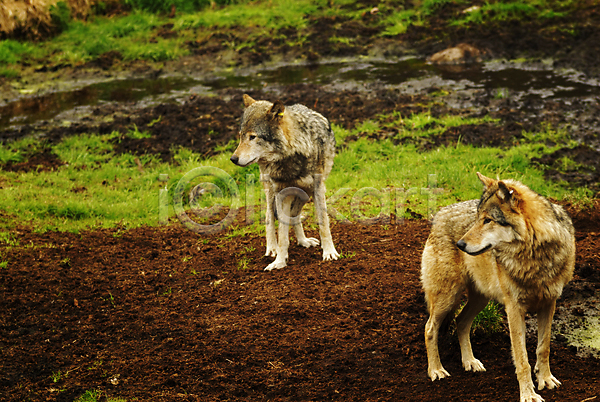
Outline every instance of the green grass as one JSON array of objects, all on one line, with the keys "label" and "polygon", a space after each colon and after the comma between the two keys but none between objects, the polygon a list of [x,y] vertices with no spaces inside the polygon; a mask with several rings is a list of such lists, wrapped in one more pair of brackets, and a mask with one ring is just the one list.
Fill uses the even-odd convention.
[{"label": "green grass", "polygon": [[395,36],[405,33],[411,25],[418,26],[422,26],[424,23],[423,14],[413,9],[396,11],[384,20],[385,28],[382,34],[385,36]]},{"label": "green grass", "polygon": [[[561,18],[568,15],[577,5],[577,1],[573,0],[545,0],[505,1],[496,0],[485,2],[482,6],[474,8],[468,12],[458,14],[448,21],[448,25],[465,27],[493,23],[500,23],[511,20],[544,20]],[[459,5],[463,10],[469,8],[470,2],[462,0],[425,0],[415,3],[413,8],[405,8],[394,9],[382,22],[383,27],[382,36],[396,36],[406,32],[410,26],[428,26],[431,18],[435,17],[445,5]]]},{"label": "green grass", "polygon": [[238,3],[234,0],[124,0],[123,3],[135,10],[142,10],[154,13],[169,13],[173,6],[179,12],[192,12],[197,10],[215,5],[228,5]]},{"label": "green grass", "polygon": [[[94,14],[86,21],[74,20],[57,8],[53,14],[61,29],[61,33],[47,41],[37,42],[23,42],[9,39],[0,41],[0,76],[18,78],[20,66],[48,64],[55,65],[65,64],[78,65],[92,60],[109,51],[118,51],[125,62],[139,59],[160,62],[177,59],[190,53],[189,43],[205,39],[216,33],[233,34],[225,46],[235,52],[254,49],[257,40],[267,37],[283,39],[290,46],[303,47],[306,42],[312,21],[322,18],[354,19],[360,22],[371,9],[349,0],[264,0],[260,1],[238,0],[222,0],[213,2],[209,0],[126,0],[126,5],[132,8],[130,13],[108,17]],[[578,7],[579,2],[575,0],[529,0],[508,2],[491,1],[468,13],[459,13],[449,21],[449,25],[462,26],[500,22],[517,19],[554,19],[562,17]],[[367,24],[378,28],[382,36],[396,36],[404,33],[412,26],[426,26],[446,7],[469,7],[468,1],[424,0],[412,4],[400,5],[381,3],[377,17]],[[333,36],[329,40],[335,45],[352,45],[352,38]],[[178,34],[168,38],[161,37],[158,33],[167,23]],[[171,19],[167,16],[174,4],[178,12]],[[294,28],[294,35],[280,30]],[[98,6],[96,10],[101,11],[102,7]]]},{"label": "green grass", "polygon": [[[181,180],[182,209],[211,207],[216,214],[198,222],[215,223],[233,206],[254,205],[254,215],[248,217],[248,222],[260,220],[264,198],[257,165],[241,168],[234,166],[229,160],[231,149],[224,147],[222,154],[206,159],[185,148],[175,149],[174,164],[167,164],[150,155],[114,154],[114,144],[121,134],[114,133],[106,135],[80,135],[67,137],[50,149],[64,164],[53,171],[21,173],[0,171],[0,182],[3,188],[3,202],[0,206],[0,233],[8,233],[16,223],[29,225],[39,231],[54,230],[69,231],[113,227],[131,228],[175,219],[173,195]],[[412,139],[437,136],[448,128],[471,124],[496,124],[495,120],[485,117],[445,115],[434,118],[427,112],[404,117],[398,114],[380,115],[377,119],[365,121],[350,130],[333,125],[340,146],[335,161],[334,168],[327,182],[329,205],[350,221],[361,217],[371,218],[383,214],[395,213],[401,218],[410,211],[429,217],[437,208],[456,202],[480,197],[481,185],[475,174],[477,170],[491,177],[511,178],[519,180],[541,194],[560,200],[565,199],[584,202],[592,197],[589,190],[545,180],[541,166],[531,163],[531,159],[554,151],[559,148],[575,146],[567,132],[547,125],[534,132],[523,132],[524,139],[510,148],[476,148],[458,143],[425,152],[409,141],[402,145],[394,145],[397,138]],[[44,145],[31,139],[24,139],[0,146],[0,161],[24,161],[33,153],[31,149],[41,149]],[[188,205],[188,194],[193,187],[204,182],[211,183],[197,205]],[[231,237],[260,230],[261,224],[230,228]],[[398,133],[390,139],[374,141],[366,137],[396,129]],[[140,138],[149,136],[133,126],[127,135]],[[561,162],[565,169],[577,168],[570,159]],[[196,174],[199,165],[213,169],[202,175]],[[438,190],[432,193],[430,189],[432,177]],[[11,237],[0,237],[0,241],[9,244]],[[236,205],[232,204],[232,194],[238,194]],[[222,179],[212,174],[219,170]]]},{"label": "green grass", "polygon": [[492,2],[488,2],[478,8],[451,22],[451,25],[463,26],[476,25],[492,22],[497,23],[512,20],[535,19],[540,20],[563,17],[568,14],[567,8],[575,2],[568,1],[528,0],[530,1],[518,1],[506,2],[502,1]]},{"label": "green grass", "polygon": [[[478,315],[474,318],[471,328],[471,332],[474,333],[478,332],[484,335],[492,335],[492,334],[504,331],[504,309],[502,305],[494,301],[490,301]],[[464,302],[455,313],[455,318],[460,313],[466,304]]]},{"label": "green grass", "polygon": [[229,7],[203,10],[198,12],[184,15],[175,19],[174,23],[177,30],[193,28],[251,28],[258,27],[263,28],[267,31],[274,31],[282,28],[293,27],[300,29],[307,27],[307,17],[316,13],[318,9],[327,3],[323,0],[300,0],[296,1],[282,0],[273,0],[268,2],[250,2]]},{"label": "green grass", "polygon": [[104,391],[99,390],[88,390],[74,400],[74,402],[97,402],[101,401],[112,402],[127,402],[127,400],[123,398],[114,397],[110,397],[106,396]]}]

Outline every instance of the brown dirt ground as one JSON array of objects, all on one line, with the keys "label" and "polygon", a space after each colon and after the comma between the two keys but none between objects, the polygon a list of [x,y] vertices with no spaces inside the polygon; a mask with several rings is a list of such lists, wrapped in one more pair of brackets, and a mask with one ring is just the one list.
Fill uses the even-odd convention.
[{"label": "brown dirt ground", "polygon": [[[221,235],[200,236],[175,223],[162,227],[122,231],[118,229],[71,234],[57,233],[37,234],[23,227],[17,231],[20,249],[4,248],[10,265],[0,271],[0,289],[3,309],[0,314],[0,384],[2,400],[71,401],[87,390],[101,390],[103,395],[143,401],[307,400],[516,401],[518,391],[507,333],[473,335],[474,351],[487,367],[486,373],[464,373],[455,334],[442,336],[442,359],[453,377],[433,383],[427,378],[423,331],[427,313],[419,279],[420,255],[430,228],[427,220],[406,220],[400,225],[333,225],[333,239],[344,257],[334,262],[321,262],[320,250],[291,246],[288,268],[267,274],[262,269],[272,260],[264,256],[264,239],[257,235],[227,239]],[[562,342],[553,341],[551,359],[554,373],[564,384],[557,390],[540,392],[547,401],[580,401],[600,395],[600,360],[580,357]],[[576,219],[578,253],[575,277],[564,292],[571,297],[600,290],[600,232],[590,231]],[[528,339],[530,358],[535,356],[535,339]],[[598,228],[600,208],[596,208],[594,226]],[[248,266],[240,270],[237,262],[246,258]],[[568,308],[569,297],[558,302]]]}]

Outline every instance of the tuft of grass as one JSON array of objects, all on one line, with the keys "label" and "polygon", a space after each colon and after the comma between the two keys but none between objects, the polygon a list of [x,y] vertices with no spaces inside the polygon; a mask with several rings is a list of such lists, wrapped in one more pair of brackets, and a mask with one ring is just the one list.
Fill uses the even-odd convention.
[{"label": "tuft of grass", "polygon": [[393,13],[384,20],[384,27],[382,34],[384,36],[396,36],[405,33],[411,25],[418,26],[422,26],[424,23],[422,15],[417,10],[411,9],[409,10],[402,10]]},{"label": "tuft of grass", "polygon": [[240,270],[244,270],[248,269],[249,265],[250,261],[251,262],[250,258],[246,257],[241,257],[238,261],[237,265],[237,269]]},{"label": "tuft of grass", "polygon": [[115,397],[110,397],[106,395],[104,391],[98,390],[88,390],[74,400],[74,402],[98,402],[102,401],[109,402],[127,402],[127,400],[123,398]]},{"label": "tuft of grass", "polygon": [[102,396],[102,392],[98,390],[88,390],[84,392],[84,393],[74,400],[74,402],[98,402]]},{"label": "tuft of grass", "polygon": [[64,373],[59,370],[60,371],[54,372],[51,374],[51,378],[54,383],[56,383],[60,381],[64,378],[68,377],[69,372],[68,371]]},{"label": "tuft of grass", "polygon": [[[126,136],[133,139],[141,139],[148,138],[152,137],[152,134],[146,131],[142,132],[139,131],[137,125],[134,124],[132,128],[127,132]],[[160,122],[160,118],[156,120]]]},{"label": "tuft of grass", "polygon": [[0,143],[0,164],[3,165],[9,163],[14,163],[26,160],[31,154],[35,153],[41,149],[41,142],[31,136],[17,141],[4,143]]},{"label": "tuft of grass", "polygon": [[486,306],[475,318],[472,325],[472,333],[479,331],[486,335],[491,335],[495,333],[502,332],[504,329],[504,321],[503,308],[498,302],[490,301]]},{"label": "tuft of grass", "polygon": [[497,23],[511,20],[534,19],[545,20],[555,18],[560,18],[566,16],[568,12],[565,7],[565,2],[556,1],[550,2],[546,0],[531,0],[529,1],[512,1],[506,2],[502,1],[492,2],[487,2],[482,6],[464,14],[462,18],[452,21],[449,25],[459,26],[479,25],[490,22]]}]

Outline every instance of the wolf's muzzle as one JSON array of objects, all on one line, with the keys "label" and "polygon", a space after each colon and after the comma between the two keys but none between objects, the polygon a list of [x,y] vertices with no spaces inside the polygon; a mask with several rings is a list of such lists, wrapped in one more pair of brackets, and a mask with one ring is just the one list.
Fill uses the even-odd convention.
[{"label": "wolf's muzzle", "polygon": [[488,245],[481,249],[474,252],[470,251],[467,250],[467,243],[462,239],[455,244],[462,251],[472,256],[476,256],[481,254],[487,251],[491,248],[491,244]]},{"label": "wolf's muzzle", "polygon": [[230,159],[234,164],[239,165],[239,157],[236,155],[232,155]]}]

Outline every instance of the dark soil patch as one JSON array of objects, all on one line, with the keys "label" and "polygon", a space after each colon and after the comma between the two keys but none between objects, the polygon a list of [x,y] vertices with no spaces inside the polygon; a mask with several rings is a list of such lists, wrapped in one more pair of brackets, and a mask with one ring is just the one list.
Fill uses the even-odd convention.
[{"label": "dark soil patch", "polygon": [[534,162],[549,166],[545,174],[547,178],[557,181],[564,181],[578,185],[595,189],[600,191],[600,152],[586,145],[579,145],[573,148],[563,148],[541,158],[534,158]]},{"label": "dark soil patch", "polygon": [[[320,250],[291,246],[289,267],[269,274],[262,270],[272,259],[264,256],[264,238],[253,235],[245,237],[199,236],[175,223],[165,227],[99,231],[76,234],[54,233],[36,234],[21,228],[15,234],[20,245],[18,249],[3,246],[2,255],[9,265],[0,270],[0,388],[3,400],[71,401],[87,390],[100,390],[108,396],[151,401],[284,400],[375,400],[444,401],[517,400],[518,391],[507,333],[473,336],[474,351],[488,368],[484,373],[465,373],[461,366],[459,348],[454,334],[444,336],[441,344],[442,358],[452,378],[432,383],[427,377],[423,330],[427,314],[419,280],[420,255],[430,227],[427,221],[407,220],[401,225],[333,225],[333,239],[344,257],[335,262],[322,262]],[[600,360],[582,357],[559,341],[553,341],[551,357],[553,372],[564,384],[557,390],[540,392],[547,401],[578,401],[599,395]],[[597,231],[578,231],[578,255],[575,279],[564,292],[575,298],[585,288],[587,293],[600,291],[600,235]],[[527,346],[532,360],[535,352],[535,340],[530,339]],[[242,258],[248,262],[246,269],[239,269]]]},{"label": "dark soil patch", "polygon": [[24,161],[18,162],[9,162],[1,168],[6,171],[18,172],[41,171],[51,171],[56,169],[64,164],[57,156],[48,149],[46,149],[32,155],[31,157]]},{"label": "dark soil patch", "polygon": [[591,54],[600,51],[600,12],[594,0],[582,1],[577,11],[567,16],[559,18],[534,20],[526,18],[500,21],[483,25],[473,25],[466,27],[450,26],[447,22],[461,18],[464,9],[473,6],[484,6],[486,1],[472,1],[467,5],[454,2],[449,2],[444,5],[427,26],[413,26],[401,37],[403,41],[410,43],[422,53],[431,55],[448,47],[466,42],[481,50],[486,57],[513,59],[524,57],[554,58],[556,66],[563,67],[567,66],[589,72],[596,76],[600,71]]}]

